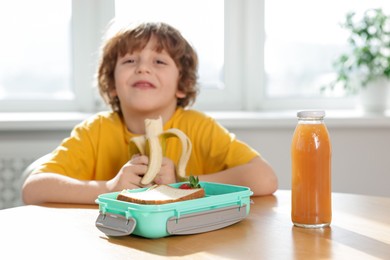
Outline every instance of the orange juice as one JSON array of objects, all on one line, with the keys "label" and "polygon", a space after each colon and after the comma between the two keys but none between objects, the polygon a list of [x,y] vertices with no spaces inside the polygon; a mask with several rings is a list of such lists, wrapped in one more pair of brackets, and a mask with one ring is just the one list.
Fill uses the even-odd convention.
[{"label": "orange juice", "polygon": [[293,136],[291,148],[292,172],[292,189],[291,216],[293,225],[310,228],[324,227],[330,225],[332,216],[331,201],[331,145],[328,131],[323,121],[325,115],[324,111],[302,111],[298,113],[298,122]]}]

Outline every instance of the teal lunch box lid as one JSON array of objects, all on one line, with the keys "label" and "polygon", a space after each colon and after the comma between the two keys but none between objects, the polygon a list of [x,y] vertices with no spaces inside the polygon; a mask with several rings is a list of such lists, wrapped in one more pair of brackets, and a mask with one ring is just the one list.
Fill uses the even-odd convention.
[{"label": "teal lunch box lid", "polygon": [[[108,193],[99,195],[96,201],[99,205],[99,215],[95,223],[97,228],[109,236],[124,236],[132,234],[149,238],[158,238],[173,235],[182,235],[193,234],[211,231],[231,225],[240,221],[246,217],[249,213],[250,207],[250,197],[253,193],[248,187],[208,182],[200,182],[201,187],[205,189],[205,197],[197,199],[171,203],[155,205],[149,205],[133,203],[117,200],[116,198],[119,192]],[[148,189],[146,188],[129,190],[129,192],[137,192]],[[184,182],[169,185],[177,188]]]}]

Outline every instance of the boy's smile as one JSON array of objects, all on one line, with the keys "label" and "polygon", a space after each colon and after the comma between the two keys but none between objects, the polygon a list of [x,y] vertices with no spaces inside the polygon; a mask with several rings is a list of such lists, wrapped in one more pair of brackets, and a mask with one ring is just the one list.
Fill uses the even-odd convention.
[{"label": "boy's smile", "polygon": [[133,87],[142,89],[146,88],[144,89],[151,88],[155,88],[155,86],[151,83],[147,81],[140,80],[140,81],[135,82],[133,85]]}]

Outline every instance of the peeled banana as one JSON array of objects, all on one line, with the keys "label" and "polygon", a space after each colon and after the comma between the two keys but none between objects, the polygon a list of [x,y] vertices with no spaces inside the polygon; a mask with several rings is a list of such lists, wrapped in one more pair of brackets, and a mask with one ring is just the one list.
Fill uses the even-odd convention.
[{"label": "peeled banana", "polygon": [[135,137],[130,140],[130,153],[138,153],[149,156],[149,162],[147,171],[140,182],[144,185],[150,184],[154,179],[160,170],[165,150],[165,139],[172,137],[177,137],[181,142],[181,155],[176,169],[176,173],[179,178],[185,178],[185,171],[192,149],[192,144],[189,138],[179,129],[173,128],[163,131],[163,127],[162,118],[160,117],[157,119],[145,119],[145,135]]}]

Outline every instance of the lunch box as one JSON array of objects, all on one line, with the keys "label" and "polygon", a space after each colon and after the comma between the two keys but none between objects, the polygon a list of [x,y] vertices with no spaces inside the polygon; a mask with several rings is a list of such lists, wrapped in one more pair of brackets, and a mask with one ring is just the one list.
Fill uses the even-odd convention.
[{"label": "lunch box", "polygon": [[[131,234],[149,238],[159,238],[174,235],[185,235],[206,232],[222,228],[238,222],[245,218],[249,214],[250,208],[250,197],[253,193],[248,187],[208,182],[200,182],[201,187],[205,189],[205,197],[201,198],[177,202],[155,205],[149,205],[133,203],[117,200],[118,192],[108,193],[99,195],[96,201],[99,205],[99,215],[96,220],[95,224],[97,228],[108,236],[126,236]],[[130,192],[137,192],[148,189],[146,188],[127,190]],[[170,186],[177,188],[185,182],[170,184]]]}]

